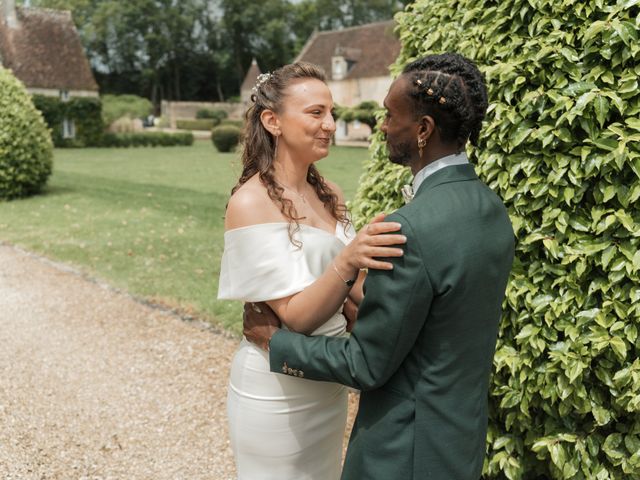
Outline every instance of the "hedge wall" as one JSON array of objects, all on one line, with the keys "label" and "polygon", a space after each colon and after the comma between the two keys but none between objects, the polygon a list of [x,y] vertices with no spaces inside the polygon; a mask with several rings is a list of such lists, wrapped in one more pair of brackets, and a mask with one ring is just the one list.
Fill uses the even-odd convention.
[{"label": "hedge wall", "polygon": [[43,188],[51,173],[52,169],[53,148],[50,135],[42,116],[35,108],[24,86],[14,77],[10,71],[0,67],[0,200],[12,199],[36,194]]},{"label": "hedge wall", "polygon": [[[65,102],[57,97],[41,95],[33,95],[33,102],[37,109],[41,111],[52,133],[53,142],[56,147],[84,147],[100,145],[104,129],[102,117],[101,102],[99,98],[85,97],[75,97]],[[63,139],[63,118],[68,118],[74,121],[76,130],[76,137],[72,139]]]},{"label": "hedge wall", "polygon": [[[480,147],[469,154],[482,178],[503,198],[508,207],[517,238],[516,259],[506,297],[490,394],[491,410],[484,478],[640,479],[640,206],[640,91],[637,84],[640,73],[640,0],[565,0],[419,0],[396,18],[403,47],[394,72],[411,60],[426,53],[457,51],[477,61],[487,79],[491,101]],[[400,205],[399,187],[409,179],[406,171],[387,165],[385,148],[377,137],[354,207],[359,223],[381,210],[388,211]]]},{"label": "hedge wall", "polygon": [[155,147],[160,146],[164,147],[175,146],[192,146],[195,138],[191,132],[180,132],[174,133],[156,132],[113,133],[109,132],[104,134],[102,141],[101,146],[106,147],[128,148],[131,147]]}]

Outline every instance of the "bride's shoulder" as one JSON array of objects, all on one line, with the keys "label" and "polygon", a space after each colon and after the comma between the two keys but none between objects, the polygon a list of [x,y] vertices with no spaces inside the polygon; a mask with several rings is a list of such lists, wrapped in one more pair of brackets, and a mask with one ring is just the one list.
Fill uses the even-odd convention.
[{"label": "bride's shoulder", "polygon": [[280,213],[269,197],[267,191],[257,178],[255,175],[233,193],[228,202],[225,215],[225,230],[229,230],[262,223],[274,222],[280,220]]}]

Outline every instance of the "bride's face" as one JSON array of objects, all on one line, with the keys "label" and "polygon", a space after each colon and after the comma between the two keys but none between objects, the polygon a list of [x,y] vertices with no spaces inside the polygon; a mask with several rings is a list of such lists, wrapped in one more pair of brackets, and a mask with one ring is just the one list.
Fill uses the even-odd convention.
[{"label": "bride's face", "polygon": [[311,161],[315,161],[328,155],[332,137],[336,128],[331,112],[333,105],[331,92],[325,83],[316,79],[300,79],[292,82],[286,89],[283,103],[278,118],[282,134],[279,140],[279,148],[287,149],[293,158],[307,158]]}]

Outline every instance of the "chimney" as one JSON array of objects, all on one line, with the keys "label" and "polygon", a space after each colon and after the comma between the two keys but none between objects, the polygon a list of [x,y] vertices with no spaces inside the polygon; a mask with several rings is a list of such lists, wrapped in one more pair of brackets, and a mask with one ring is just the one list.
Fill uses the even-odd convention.
[{"label": "chimney", "polygon": [[18,23],[17,20],[15,4],[15,0],[0,0],[2,7],[2,15],[3,19],[10,28],[16,28]]}]

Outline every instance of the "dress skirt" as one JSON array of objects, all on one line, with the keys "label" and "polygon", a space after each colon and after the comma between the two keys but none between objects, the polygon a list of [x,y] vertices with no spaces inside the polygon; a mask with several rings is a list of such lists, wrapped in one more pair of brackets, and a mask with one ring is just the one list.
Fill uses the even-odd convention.
[{"label": "dress skirt", "polygon": [[332,383],[313,381],[270,372],[268,354],[243,339],[232,360],[227,406],[231,445],[235,456],[238,480],[339,480],[341,470],[341,459],[347,412],[347,387]]}]

